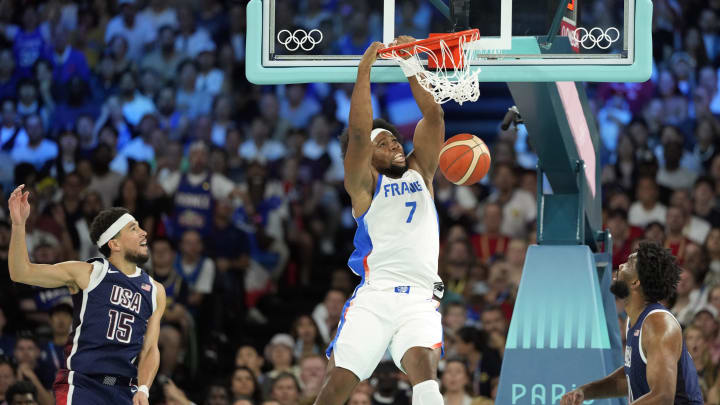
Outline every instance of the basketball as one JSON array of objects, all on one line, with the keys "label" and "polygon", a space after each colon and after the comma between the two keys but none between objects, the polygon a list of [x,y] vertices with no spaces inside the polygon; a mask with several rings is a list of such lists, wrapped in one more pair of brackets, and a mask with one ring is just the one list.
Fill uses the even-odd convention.
[{"label": "basketball", "polygon": [[439,167],[446,179],[457,185],[471,185],[478,182],[486,175],[489,170],[491,162],[491,158],[489,150],[485,143],[479,138],[471,134],[464,133],[453,136],[445,142],[440,152],[439,161]]}]

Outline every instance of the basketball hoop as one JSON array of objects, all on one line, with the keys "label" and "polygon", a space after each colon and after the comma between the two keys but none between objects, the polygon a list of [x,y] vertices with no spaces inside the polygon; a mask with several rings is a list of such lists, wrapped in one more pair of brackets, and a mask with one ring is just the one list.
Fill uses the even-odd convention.
[{"label": "basketball hoop", "polygon": [[[469,62],[472,50],[464,45],[478,40],[480,36],[478,28],[454,33],[430,34],[429,38],[381,49],[377,52],[380,58],[396,60],[407,77],[415,76],[422,87],[433,95],[435,100],[439,105],[453,99],[460,104],[466,101],[476,101],[479,97],[479,69],[472,69]],[[421,55],[427,59],[427,69],[424,65]]]}]

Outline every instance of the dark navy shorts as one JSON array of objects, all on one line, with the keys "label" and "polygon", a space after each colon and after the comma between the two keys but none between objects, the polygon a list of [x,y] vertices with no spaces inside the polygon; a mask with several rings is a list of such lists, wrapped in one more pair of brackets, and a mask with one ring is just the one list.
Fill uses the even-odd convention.
[{"label": "dark navy shorts", "polygon": [[131,380],[123,377],[105,376],[89,376],[73,371],[63,370],[59,370],[53,385],[53,389],[55,397],[56,405],[97,405],[116,404],[123,405],[127,404],[132,405],[132,400],[134,395],[137,391],[137,386],[132,384]]}]

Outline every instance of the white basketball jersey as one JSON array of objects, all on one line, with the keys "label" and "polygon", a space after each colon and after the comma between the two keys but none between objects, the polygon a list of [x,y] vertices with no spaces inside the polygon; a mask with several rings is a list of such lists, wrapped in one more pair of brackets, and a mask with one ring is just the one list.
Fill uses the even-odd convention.
[{"label": "white basketball jersey", "polygon": [[366,284],[378,289],[384,289],[399,286],[415,286],[431,289],[434,282],[442,281],[438,275],[439,237],[439,221],[434,202],[421,176],[417,171],[408,169],[400,179],[394,179],[381,175],[379,176],[370,207],[364,214],[356,219],[358,226],[354,239],[355,250],[347,262],[354,273],[364,278],[361,284]]}]

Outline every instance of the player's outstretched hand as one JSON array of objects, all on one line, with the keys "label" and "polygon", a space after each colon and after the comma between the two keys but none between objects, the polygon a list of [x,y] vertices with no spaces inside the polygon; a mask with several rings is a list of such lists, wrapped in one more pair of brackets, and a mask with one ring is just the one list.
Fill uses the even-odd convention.
[{"label": "player's outstretched hand", "polygon": [[369,68],[377,59],[377,51],[385,47],[383,43],[375,41],[367,48],[359,64],[359,67],[365,67]]},{"label": "player's outstretched hand", "polygon": [[28,201],[29,193],[28,191],[23,192],[24,184],[17,187],[11,194],[8,203],[11,219],[13,225],[24,226],[30,212],[30,205]]},{"label": "player's outstretched hand", "polygon": [[584,393],[582,389],[578,388],[567,393],[562,397],[560,401],[560,405],[581,405],[584,400]]}]

